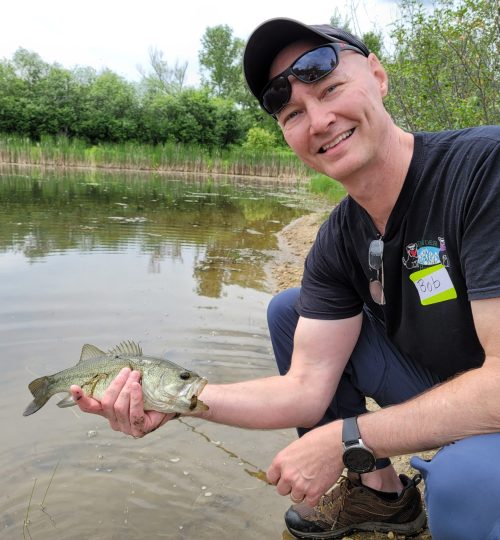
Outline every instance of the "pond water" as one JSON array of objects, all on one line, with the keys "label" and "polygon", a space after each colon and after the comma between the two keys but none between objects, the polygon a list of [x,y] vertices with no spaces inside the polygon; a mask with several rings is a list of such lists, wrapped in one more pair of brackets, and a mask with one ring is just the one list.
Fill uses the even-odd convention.
[{"label": "pond water", "polygon": [[51,374],[76,364],[85,342],[107,350],[124,340],[138,341],[146,354],[167,358],[220,383],[276,374],[264,313],[271,296],[266,264],[277,249],[276,233],[293,219],[307,212],[305,197],[292,186],[211,179],[171,179],[159,176],[98,173],[66,173],[23,169],[0,172],[0,414],[2,429],[0,452],[0,537],[5,540],[22,538],[45,539],[281,539],[284,527],[282,516],[289,503],[260,478],[276,453],[295,438],[294,430],[254,431],[226,427],[191,418],[174,421],[139,441],[111,430],[102,418],[81,413],[75,408],[59,409],[54,397],[34,416],[21,416],[31,397],[26,385],[37,376]]}]

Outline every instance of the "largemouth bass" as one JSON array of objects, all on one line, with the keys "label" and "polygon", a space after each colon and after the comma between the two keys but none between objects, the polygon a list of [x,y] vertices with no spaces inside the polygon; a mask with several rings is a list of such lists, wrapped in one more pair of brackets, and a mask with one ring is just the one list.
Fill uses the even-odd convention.
[{"label": "largemouth bass", "polygon": [[34,398],[23,413],[24,417],[30,415],[41,409],[54,394],[65,392],[69,395],[56,404],[60,407],[69,407],[75,405],[69,391],[71,384],[79,385],[87,395],[100,400],[111,382],[124,366],[142,373],[141,380],[145,410],[154,410],[167,413],[193,414],[209,408],[197,397],[208,381],[193,372],[164,359],[150,356],[144,356],[140,346],[131,341],[121,343],[106,353],[95,346],[87,344],[83,346],[79,362],[74,366],[52,375],[34,379],[28,387]]}]

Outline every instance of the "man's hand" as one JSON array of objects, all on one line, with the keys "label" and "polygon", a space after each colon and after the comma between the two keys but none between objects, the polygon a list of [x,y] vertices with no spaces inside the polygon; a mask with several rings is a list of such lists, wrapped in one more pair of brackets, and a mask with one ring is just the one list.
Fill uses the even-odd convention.
[{"label": "man's hand", "polygon": [[174,417],[176,414],[167,414],[155,411],[144,411],[143,404],[142,388],[140,384],[140,372],[132,371],[128,368],[123,368],[104,393],[101,401],[85,396],[82,389],[76,385],[72,385],[70,389],[73,398],[81,411],[100,415],[107,418],[113,430],[122,432],[138,438],[150,433]]},{"label": "man's hand", "polygon": [[290,495],[293,501],[304,501],[311,506],[315,506],[319,501],[320,497],[330,489],[340,476],[344,468],[342,460],[341,422],[335,422],[312,430],[277,454],[266,474],[270,483],[277,486],[277,490],[280,495]]}]

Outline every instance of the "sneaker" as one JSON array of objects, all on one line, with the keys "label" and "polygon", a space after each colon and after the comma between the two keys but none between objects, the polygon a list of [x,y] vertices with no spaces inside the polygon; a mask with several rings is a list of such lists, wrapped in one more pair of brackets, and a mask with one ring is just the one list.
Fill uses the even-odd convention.
[{"label": "sneaker", "polygon": [[426,526],[426,516],[419,491],[416,487],[421,480],[421,476],[416,474],[412,480],[404,475],[399,475],[404,487],[398,498],[384,497],[374,490],[362,485],[358,475],[348,473],[330,492],[322,496],[319,503],[313,508],[304,503],[296,504],[289,508],[285,515],[285,523],[291,534],[298,538],[311,539],[337,539],[354,531],[391,532],[412,536],[421,531]]}]

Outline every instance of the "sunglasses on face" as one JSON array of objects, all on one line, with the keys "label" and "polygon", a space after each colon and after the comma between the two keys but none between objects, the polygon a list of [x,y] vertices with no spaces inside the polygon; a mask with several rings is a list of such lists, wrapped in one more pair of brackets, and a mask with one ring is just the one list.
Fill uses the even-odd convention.
[{"label": "sunglasses on face", "polygon": [[373,301],[379,305],[385,305],[385,297],[383,285],[384,281],[383,258],[384,244],[383,240],[381,238],[373,240],[370,244],[368,257],[369,267],[376,272],[376,279],[370,279],[369,288]]},{"label": "sunglasses on face", "polygon": [[341,42],[342,43],[329,43],[312,49],[304,53],[295,60],[288,68],[268,82],[261,94],[260,98],[260,102],[263,108],[271,115],[276,115],[287,105],[290,100],[292,92],[292,88],[288,78],[291,74],[300,81],[309,84],[313,83],[320,80],[328,75],[338,66],[339,60],[339,53],[343,50],[351,50],[363,55],[365,55],[360,49],[352,45]]}]

